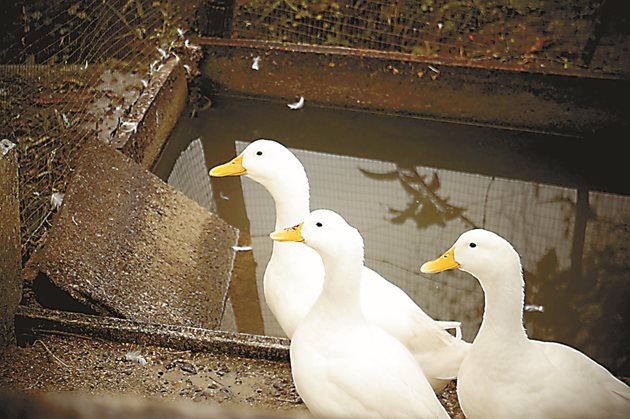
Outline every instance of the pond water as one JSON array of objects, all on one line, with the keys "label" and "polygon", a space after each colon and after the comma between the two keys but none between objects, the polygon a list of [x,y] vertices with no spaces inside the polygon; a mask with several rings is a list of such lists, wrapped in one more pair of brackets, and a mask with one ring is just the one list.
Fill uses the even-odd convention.
[{"label": "pond water", "polygon": [[[290,148],[304,164],[311,184],[311,208],[330,208],[340,213],[361,232],[365,240],[366,264],[406,291],[429,314],[437,319],[461,321],[464,338],[471,341],[477,332],[483,311],[483,296],[479,286],[472,276],[455,270],[436,275],[420,274],[418,266],[446,251],[463,231],[476,227],[491,229],[510,241],[522,257],[526,286],[525,326],[531,338],[560,341],[584,351],[618,375],[630,376],[630,303],[630,262],[627,257],[630,240],[630,189],[618,155],[603,146],[602,141],[427,120],[406,116],[323,107],[307,102],[301,110],[290,110],[284,102],[225,95],[213,96],[213,106],[192,116],[189,108],[183,113],[154,171],[166,180],[178,157],[194,139],[201,138],[208,168],[229,160],[256,138],[273,138]],[[244,332],[282,336],[282,332],[264,302],[261,279],[272,248],[268,235],[274,228],[275,212],[272,199],[262,186],[246,178],[210,179],[217,214],[244,232],[241,244],[252,246],[252,252],[240,252],[224,327]]]}]

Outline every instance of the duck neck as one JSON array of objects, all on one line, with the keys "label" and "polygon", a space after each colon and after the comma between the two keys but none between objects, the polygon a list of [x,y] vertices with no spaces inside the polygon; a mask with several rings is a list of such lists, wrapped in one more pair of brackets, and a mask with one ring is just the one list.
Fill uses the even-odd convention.
[{"label": "duck neck", "polygon": [[361,289],[361,276],[363,268],[363,250],[362,247],[350,253],[330,255],[321,254],[325,272],[325,278],[323,286],[322,295],[335,309],[353,317],[362,316],[360,299]]},{"label": "duck neck", "polygon": [[276,222],[275,229],[279,229],[293,226],[303,221],[310,211],[309,183],[303,168],[299,168],[302,170],[297,170],[289,175],[275,180],[270,184],[265,186],[275,202],[276,214]]},{"label": "duck neck", "polygon": [[[524,283],[520,264],[512,270],[498,273],[490,286],[481,284],[484,291],[485,307],[482,324],[475,340],[476,345],[491,342],[496,346],[496,341],[514,343],[524,342],[528,340],[523,324]],[[518,281],[514,280],[510,281],[509,278],[518,278]]]}]

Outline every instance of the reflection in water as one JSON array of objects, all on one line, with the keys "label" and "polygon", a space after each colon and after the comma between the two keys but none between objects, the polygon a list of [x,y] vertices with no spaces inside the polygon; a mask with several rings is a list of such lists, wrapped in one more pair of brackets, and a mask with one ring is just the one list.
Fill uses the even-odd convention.
[{"label": "reflection in water", "polygon": [[[360,175],[365,172],[382,173],[394,171],[396,167],[393,163],[290,148],[302,162],[309,177],[311,196],[311,208],[330,208],[342,214],[353,225],[359,229],[365,240],[366,265],[375,270],[410,294],[429,315],[444,320],[457,319],[471,326],[463,328],[467,338],[472,339],[480,321],[482,295],[476,283],[421,275],[419,271],[420,262],[435,253],[435,247],[423,242],[423,235],[415,227],[415,221],[411,220],[394,224],[390,223],[389,207],[403,207],[408,202],[408,194],[404,188],[393,186],[377,178]],[[245,178],[242,182],[243,192],[258,269],[257,274],[260,295],[262,295],[262,279],[266,265],[271,254],[272,244],[268,236],[275,223],[275,210],[273,201],[264,188],[255,182]],[[266,334],[283,335],[281,330],[267,307],[262,306]],[[238,141],[235,152],[240,153],[249,143]],[[451,306],[444,301],[457,302],[457,307]]]},{"label": "reflection in water", "polygon": [[385,173],[373,173],[360,169],[361,173],[372,179],[379,180],[397,180],[402,188],[410,195],[406,208],[399,210],[389,207],[388,212],[394,216],[388,220],[395,224],[402,224],[409,219],[415,221],[417,228],[422,229],[435,224],[445,226],[448,221],[458,218],[468,223],[471,228],[476,228],[473,222],[463,215],[465,209],[454,206],[448,203],[448,198],[440,198],[439,193],[440,183],[438,173],[434,172],[428,183],[426,175],[420,175],[415,168],[403,168],[397,167],[396,171]]},{"label": "reflection in water", "polygon": [[[311,208],[329,208],[339,212],[363,233],[366,249],[366,264],[406,291],[427,313],[437,319],[462,321],[464,337],[472,341],[480,324],[484,298],[477,282],[466,273],[453,271],[431,276],[419,273],[420,264],[439,255],[464,231],[477,226],[496,231],[513,244],[522,257],[526,286],[526,304],[545,308],[524,313],[529,337],[563,342],[581,349],[619,375],[630,375],[630,360],[626,354],[630,343],[629,264],[628,258],[630,198],[623,195],[598,192],[578,186],[582,178],[560,163],[546,164],[544,156],[523,152],[537,147],[538,142],[557,143],[562,139],[484,128],[468,127],[356,112],[311,108],[287,114],[286,105],[220,97],[204,120],[182,117],[155,172],[166,177],[179,151],[199,135],[204,143],[208,167],[227,161],[258,137],[274,138],[288,146],[304,164],[311,185]],[[214,197],[220,215],[251,236],[258,295],[230,292],[240,330],[257,333],[263,330],[242,327],[243,301],[253,302],[266,334],[283,334],[262,299],[262,276],[271,252],[270,234],[276,221],[273,201],[262,186],[246,178],[212,180]],[[465,148],[454,160],[429,154],[443,146],[447,139],[456,143],[451,154]]]}]

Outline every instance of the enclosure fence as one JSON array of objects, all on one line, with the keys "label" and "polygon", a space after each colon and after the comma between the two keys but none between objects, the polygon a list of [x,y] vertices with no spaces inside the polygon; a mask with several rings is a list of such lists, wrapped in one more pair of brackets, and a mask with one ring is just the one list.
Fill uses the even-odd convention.
[{"label": "enclosure fence", "polygon": [[50,226],[52,216],[62,202],[64,192],[73,170],[73,163],[86,140],[92,136],[107,142],[117,129],[126,129],[124,123],[126,114],[163,60],[175,53],[185,57],[187,40],[193,25],[198,2],[182,2],[141,0],[33,1],[23,0],[4,6],[2,24],[7,30],[0,43],[0,135],[15,144],[19,161],[22,255],[25,260],[39,244]]},{"label": "enclosure fence", "polygon": [[356,48],[407,53],[422,57],[515,64],[528,64],[566,69],[578,67],[627,72],[627,61],[620,61],[613,48],[620,42],[628,47],[628,18],[616,11],[613,2],[602,0],[500,0],[490,1],[470,0],[456,1],[442,0],[396,1],[326,0],[310,1],[279,0],[270,2],[257,0],[236,2],[232,34],[235,38],[254,39]]},{"label": "enclosure fence", "polygon": [[[5,33],[0,40],[0,135],[17,145],[20,173],[22,253],[25,259],[39,243],[50,224],[51,215],[57,210],[72,173],[72,164],[84,142],[92,135],[106,142],[119,129],[123,129],[127,112],[165,58],[174,53],[185,59],[190,46],[189,37],[204,34],[213,25],[219,29],[214,35],[236,38],[322,45],[403,53],[437,59],[492,62],[564,69],[581,68],[627,73],[627,54],[618,53],[630,45],[628,18],[618,3],[602,0],[528,0],[462,1],[428,0],[411,1],[249,0],[178,1],[174,0],[19,0],[4,6],[0,14]],[[199,28],[199,16],[205,12],[206,28]]]}]

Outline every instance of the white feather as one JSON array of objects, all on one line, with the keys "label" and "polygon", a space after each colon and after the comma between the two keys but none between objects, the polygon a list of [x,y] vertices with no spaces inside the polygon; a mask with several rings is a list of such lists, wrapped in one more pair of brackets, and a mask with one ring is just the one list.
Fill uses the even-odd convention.
[{"label": "white feather", "polygon": [[2,152],[2,156],[6,156],[5,155],[16,146],[16,144],[7,139],[4,139],[0,140],[0,149]]},{"label": "white feather", "polygon": [[260,69],[259,65],[260,61],[260,57],[258,56],[257,56],[253,58],[253,62],[251,67],[252,69],[257,71]]},{"label": "white feather", "polygon": [[238,246],[234,245],[236,246],[232,246],[232,249],[238,252],[249,251],[253,250],[251,246]]},{"label": "white feather", "polygon": [[293,103],[287,104],[288,107],[293,110],[301,109],[304,105],[305,100],[303,96],[301,96],[297,102]]},{"label": "white feather", "polygon": [[164,49],[157,47],[157,49],[161,57],[161,59],[165,59],[168,58],[169,54]]},{"label": "white feather", "polygon": [[59,192],[55,192],[51,194],[51,203],[52,207],[56,210],[59,210],[63,202],[64,196],[64,194]]},{"label": "white feather", "polygon": [[143,355],[138,351],[133,351],[125,354],[125,360],[136,362],[143,366],[147,365],[147,361]]}]

